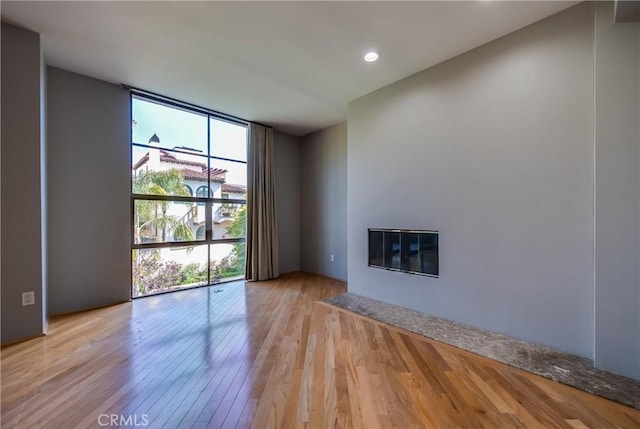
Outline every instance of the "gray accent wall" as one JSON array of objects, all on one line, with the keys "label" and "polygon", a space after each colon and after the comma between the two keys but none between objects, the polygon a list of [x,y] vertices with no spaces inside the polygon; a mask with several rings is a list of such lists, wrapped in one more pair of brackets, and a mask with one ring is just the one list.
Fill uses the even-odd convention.
[{"label": "gray accent wall", "polygon": [[[43,241],[42,202],[45,196],[41,178],[45,132],[42,127],[44,112],[44,91],[42,87],[42,63],[40,35],[2,22],[1,29],[1,139],[2,143],[1,170],[1,286],[1,340],[3,344],[44,334],[46,320],[44,300],[43,261],[47,258],[40,247]],[[35,305],[22,306],[22,293],[34,291]]]},{"label": "gray accent wall", "polygon": [[58,314],[122,302],[130,299],[131,242],[130,203],[130,108],[129,93],[118,86],[53,67],[48,68],[48,145],[47,149],[48,217],[48,246],[49,262],[48,279],[49,291],[48,302],[50,314]]},{"label": "gray accent wall", "polygon": [[276,196],[279,249],[280,273],[296,272],[300,270],[300,175],[299,152],[299,138],[275,130],[274,135],[274,150],[276,170]]},{"label": "gray accent wall", "polygon": [[595,362],[597,366],[618,373],[640,378],[640,263],[640,152],[640,61],[640,23],[613,23],[613,4],[597,2],[596,6],[595,49],[596,107],[595,140],[596,144],[595,167],[596,186],[595,193]]},{"label": "gray accent wall", "polygon": [[[351,102],[348,107],[348,254],[349,288],[351,292],[588,357],[593,357],[594,307],[594,234],[593,219],[594,197],[594,33],[592,4],[581,4]],[[367,227],[429,229],[440,231],[440,278],[430,278],[367,267]]]},{"label": "gray accent wall", "polygon": [[[302,137],[300,146],[301,190],[300,198],[301,204],[301,270],[347,281],[347,123],[344,122],[334,126]],[[330,261],[333,254],[334,260]]]}]

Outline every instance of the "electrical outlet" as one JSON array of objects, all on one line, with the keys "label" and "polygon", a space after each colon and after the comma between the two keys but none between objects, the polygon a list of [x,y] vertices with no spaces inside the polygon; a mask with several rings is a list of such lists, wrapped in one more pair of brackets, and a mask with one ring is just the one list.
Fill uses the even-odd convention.
[{"label": "electrical outlet", "polygon": [[335,256],[336,255],[332,254],[330,256],[330,261],[333,262],[335,261]]},{"label": "electrical outlet", "polygon": [[32,291],[30,292],[26,292],[22,293],[22,306],[34,305],[35,303],[34,292]]}]

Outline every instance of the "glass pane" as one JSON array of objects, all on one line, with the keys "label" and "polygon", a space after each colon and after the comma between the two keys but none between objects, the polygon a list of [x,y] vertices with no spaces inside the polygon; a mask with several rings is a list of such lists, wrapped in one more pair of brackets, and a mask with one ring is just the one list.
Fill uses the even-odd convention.
[{"label": "glass pane", "polygon": [[247,161],[247,127],[242,125],[234,124],[214,118],[210,118],[211,146],[211,155],[213,156],[242,161]]},{"label": "glass pane", "polygon": [[212,189],[205,185],[199,185],[197,189],[196,188],[196,192],[195,197],[205,198],[209,198],[213,197],[213,194]]},{"label": "glass pane", "polygon": [[224,203],[214,203],[212,221],[213,239],[242,238],[246,236],[246,204]]},{"label": "glass pane", "polygon": [[164,150],[132,146],[132,191],[137,194],[193,196],[196,191],[200,186],[204,185],[206,195],[207,173],[206,157],[177,153],[168,152]]},{"label": "glass pane", "polygon": [[399,269],[401,268],[400,259],[400,233],[396,232],[384,232],[384,245],[385,249],[384,258],[384,263],[385,267],[390,268]]},{"label": "glass pane", "polygon": [[134,96],[132,100],[132,143],[155,146],[159,148],[178,149],[193,153],[199,153],[207,156],[207,116],[158,103]]},{"label": "glass pane", "polygon": [[205,221],[204,213],[204,206],[199,206],[194,203],[142,200],[134,200],[134,240],[135,244],[146,243],[179,242],[199,239],[196,235],[199,226],[203,225]]},{"label": "glass pane", "polygon": [[196,239],[199,240],[205,240],[206,238],[206,225],[203,224],[203,225],[198,226],[197,230],[196,231]]},{"label": "glass pane", "polygon": [[243,163],[211,159],[211,187],[214,198],[222,198],[225,193],[227,198],[236,199],[246,199],[247,179],[247,165]]},{"label": "glass pane", "polygon": [[228,280],[243,279],[245,272],[245,253],[246,243],[236,243],[230,244],[224,243],[222,244],[214,244],[210,246],[210,251],[211,283],[217,283],[224,280]]},{"label": "glass pane", "polygon": [[436,276],[439,276],[439,263],[438,240],[438,234],[434,233],[424,233],[420,235],[420,246],[421,268],[420,272]]},{"label": "glass pane", "polygon": [[132,274],[133,296],[134,297],[207,284],[207,245],[189,247],[152,249],[133,249],[132,254]]},{"label": "glass pane", "polygon": [[416,233],[405,233],[403,232],[401,237],[402,251],[402,270],[416,272],[421,272],[420,247],[420,234]]},{"label": "glass pane", "polygon": [[369,265],[383,267],[383,231],[369,231]]}]

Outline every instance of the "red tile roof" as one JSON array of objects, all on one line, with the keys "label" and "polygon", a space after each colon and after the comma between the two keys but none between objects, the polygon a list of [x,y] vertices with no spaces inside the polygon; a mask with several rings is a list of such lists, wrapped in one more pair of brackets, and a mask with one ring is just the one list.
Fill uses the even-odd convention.
[{"label": "red tile roof", "polygon": [[[208,178],[206,163],[177,159],[174,155],[162,150],[160,152],[160,161],[169,163],[193,166],[200,167],[201,171],[185,168],[177,169],[186,180],[190,180],[206,182]],[[246,193],[246,186],[240,185],[226,184],[226,174],[228,170],[217,168],[210,168],[209,173],[211,181],[222,184],[222,192],[241,193]],[[149,161],[149,154],[148,152],[133,165],[133,169],[137,170]]]},{"label": "red tile roof", "polygon": [[211,177],[212,175],[212,181],[215,177],[217,180],[217,178],[221,179],[221,183],[227,182],[226,181],[226,173],[229,171],[225,169],[215,168],[211,168],[210,171]]},{"label": "red tile roof", "polygon": [[203,163],[194,161],[177,159],[175,156],[167,152],[160,150],[160,162],[166,162],[185,165],[198,166],[206,169],[206,163]]},{"label": "red tile roof", "polygon": [[[169,163],[185,165],[196,166],[201,168],[206,169],[206,163],[204,163],[188,160],[182,160],[175,157],[174,155],[160,149],[160,161]],[[132,166],[135,171],[149,161],[149,153],[147,152],[143,157]]]},{"label": "red tile roof", "polygon": [[222,192],[239,193],[245,193],[246,191],[246,186],[240,185],[229,184],[223,183],[221,189]]},{"label": "red tile roof", "polygon": [[[189,180],[202,181],[206,182],[208,178],[206,170],[204,171],[197,171],[189,169],[179,169],[178,171],[182,174],[185,180]],[[215,168],[209,169],[209,173],[212,182],[225,183],[227,170]]]}]

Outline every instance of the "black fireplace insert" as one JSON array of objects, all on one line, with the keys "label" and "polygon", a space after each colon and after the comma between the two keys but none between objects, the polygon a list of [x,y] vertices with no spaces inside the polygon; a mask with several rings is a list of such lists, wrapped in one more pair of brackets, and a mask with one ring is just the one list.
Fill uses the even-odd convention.
[{"label": "black fireplace insert", "polygon": [[368,230],[369,266],[377,268],[435,277],[439,277],[439,231],[424,230],[383,229],[372,228]]}]

